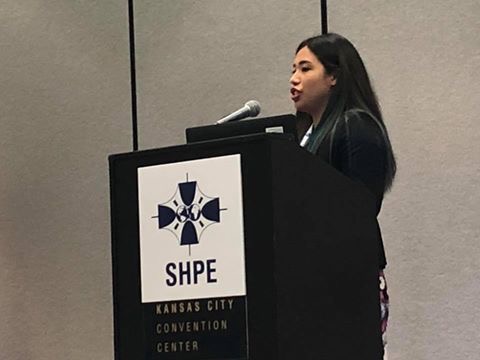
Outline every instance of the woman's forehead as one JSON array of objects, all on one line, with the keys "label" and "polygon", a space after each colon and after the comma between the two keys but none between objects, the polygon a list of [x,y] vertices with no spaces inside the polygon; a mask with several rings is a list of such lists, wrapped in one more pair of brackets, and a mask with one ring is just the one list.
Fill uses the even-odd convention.
[{"label": "woman's forehead", "polygon": [[309,48],[306,46],[299,50],[295,56],[294,63],[293,65],[296,66],[306,63],[314,64],[319,62],[315,55],[316,54],[313,54]]}]

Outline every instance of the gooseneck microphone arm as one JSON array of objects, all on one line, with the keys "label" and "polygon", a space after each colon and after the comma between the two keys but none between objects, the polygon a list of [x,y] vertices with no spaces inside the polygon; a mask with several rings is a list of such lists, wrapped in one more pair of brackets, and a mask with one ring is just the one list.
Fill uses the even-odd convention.
[{"label": "gooseneck microphone arm", "polygon": [[254,100],[249,100],[251,101],[246,102],[244,106],[243,107],[228,115],[217,121],[216,124],[222,124],[231,121],[239,120],[248,117],[253,117],[257,116],[260,112],[261,110],[259,102]]}]

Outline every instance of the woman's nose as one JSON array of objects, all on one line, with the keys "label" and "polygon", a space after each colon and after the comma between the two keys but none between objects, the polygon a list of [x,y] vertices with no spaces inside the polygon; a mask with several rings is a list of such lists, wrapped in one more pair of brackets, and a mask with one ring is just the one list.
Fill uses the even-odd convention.
[{"label": "woman's nose", "polygon": [[299,82],[298,75],[297,77],[296,73],[293,73],[290,79],[290,83],[294,85],[298,84]]}]

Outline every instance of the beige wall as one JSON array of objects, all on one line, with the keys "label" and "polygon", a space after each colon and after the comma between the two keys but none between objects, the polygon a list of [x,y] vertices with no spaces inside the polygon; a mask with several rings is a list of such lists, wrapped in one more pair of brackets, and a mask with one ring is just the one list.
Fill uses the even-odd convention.
[{"label": "beige wall", "polygon": [[388,272],[392,302],[389,338],[389,359],[443,359],[477,359],[480,352],[480,284],[478,277],[480,270],[480,185],[480,71],[480,3],[476,1],[390,1],[371,0],[359,2],[337,0],[329,2],[330,30],[339,32],[352,39],[363,54],[380,98],[396,152],[399,166],[398,177],[392,192],[386,198],[381,217],[389,263]]},{"label": "beige wall", "polygon": [[257,99],[262,105],[262,115],[292,112],[289,97],[289,77],[294,49],[302,38],[315,34],[320,31],[319,9],[318,0],[286,1],[270,0],[258,1],[252,0],[234,1],[214,0],[202,1],[180,0],[142,0],[136,2],[136,20],[138,71],[139,142],[142,149],[161,145],[181,143],[185,141],[184,131],[186,127],[203,124],[210,124],[240,107],[249,99]]},{"label": "beige wall", "polygon": [[0,5],[0,254],[0,359],[11,360],[50,359],[112,359],[112,315],[107,154],[131,149],[129,88],[128,33],[125,7],[116,1],[3,0]]},{"label": "beige wall", "polygon": [[[0,341],[0,358],[9,360],[52,359],[112,359],[113,350],[107,154],[131,150],[127,3],[115,1],[5,0],[0,6],[0,165]],[[381,218],[389,261],[389,277],[392,300],[392,319],[389,337],[389,359],[475,359],[480,351],[480,321],[476,315],[480,306],[479,270],[480,204],[480,127],[479,86],[480,44],[478,36],[480,11],[478,1],[389,2],[368,0],[361,1],[329,1],[329,28],[350,37],[363,55],[378,91],[399,163],[399,173],[393,192],[387,196]],[[301,39],[319,32],[319,0],[296,1],[136,0],[139,131],[140,149],[184,142],[184,127],[210,123],[241,106],[246,100],[257,99],[263,104],[263,116],[293,111],[288,99],[288,80],[294,48]]]}]

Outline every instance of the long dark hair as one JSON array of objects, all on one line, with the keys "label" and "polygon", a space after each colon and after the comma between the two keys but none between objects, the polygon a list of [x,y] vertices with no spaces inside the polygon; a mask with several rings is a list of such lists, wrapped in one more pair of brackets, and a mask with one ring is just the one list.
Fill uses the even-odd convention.
[{"label": "long dark hair", "polygon": [[[317,58],[322,64],[329,75],[335,76],[336,83],[331,92],[326,108],[318,125],[314,130],[306,146],[309,151],[315,153],[322,142],[326,140],[333,135],[336,126],[349,110],[357,110],[367,113],[372,120],[378,124],[383,134],[386,151],[385,192],[391,187],[396,171],[396,162],[377,98],[363,62],[359,54],[351,42],[345,38],[335,33],[329,33],[309,38],[301,42],[297,49],[296,53],[306,46]],[[298,113],[297,116],[309,116],[303,113]]]}]

